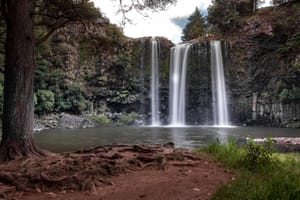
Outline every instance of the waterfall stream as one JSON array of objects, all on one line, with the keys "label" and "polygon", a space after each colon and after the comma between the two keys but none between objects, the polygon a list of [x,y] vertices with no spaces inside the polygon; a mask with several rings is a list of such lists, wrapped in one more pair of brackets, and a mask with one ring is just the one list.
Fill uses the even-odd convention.
[{"label": "waterfall stream", "polygon": [[158,44],[157,40],[154,38],[152,38],[151,41],[151,124],[152,126],[156,126],[160,125],[159,108],[159,99],[160,101],[159,94],[159,67]]},{"label": "waterfall stream", "polygon": [[211,68],[212,84],[213,106],[214,125],[221,126],[227,126],[229,125],[229,121],[227,98],[225,80],[224,75],[223,56],[222,58],[221,42],[219,41],[212,41],[210,42],[211,52]]},{"label": "waterfall stream", "polygon": [[170,119],[170,126],[181,126],[185,124],[186,90],[186,75],[188,60],[188,55],[191,44],[179,44],[171,49],[170,66],[170,93],[169,97],[170,101],[169,105],[170,113],[169,115]]}]

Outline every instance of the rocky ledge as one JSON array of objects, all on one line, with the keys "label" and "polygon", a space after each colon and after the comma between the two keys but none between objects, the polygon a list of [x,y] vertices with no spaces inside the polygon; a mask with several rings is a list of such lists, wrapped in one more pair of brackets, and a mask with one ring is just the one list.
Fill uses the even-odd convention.
[{"label": "rocky ledge", "polygon": [[38,117],[35,117],[34,130],[35,132],[40,131],[45,129],[60,128],[70,129],[75,128],[92,128],[96,127],[96,123],[92,121],[89,117],[83,116],[72,115],[65,113],[61,113],[59,114],[51,114]]}]

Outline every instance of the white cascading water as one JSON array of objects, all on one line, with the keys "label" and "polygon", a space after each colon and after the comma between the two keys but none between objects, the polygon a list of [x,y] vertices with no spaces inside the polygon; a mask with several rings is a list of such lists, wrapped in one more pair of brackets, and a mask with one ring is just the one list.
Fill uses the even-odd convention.
[{"label": "white cascading water", "polygon": [[191,44],[179,44],[171,49],[170,68],[170,93],[169,97],[170,99],[169,106],[170,114],[169,112],[170,124],[172,126],[185,126],[185,120],[186,88],[186,75],[188,60],[188,55]]},{"label": "white cascading water", "polygon": [[151,120],[151,124],[152,126],[156,126],[160,125],[159,108],[159,74],[158,49],[158,43],[156,39],[152,37],[151,42],[151,113],[152,115]]},{"label": "white cascading water", "polygon": [[214,125],[219,126],[226,126],[230,125],[229,120],[227,98],[225,81],[224,74],[223,60],[221,46],[221,42],[219,41],[212,41],[210,42],[211,52],[211,60],[212,82],[213,105]]}]

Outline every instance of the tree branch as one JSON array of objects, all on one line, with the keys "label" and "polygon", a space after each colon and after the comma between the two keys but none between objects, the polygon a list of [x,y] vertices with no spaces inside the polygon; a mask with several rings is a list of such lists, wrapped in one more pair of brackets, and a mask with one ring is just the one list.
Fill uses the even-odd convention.
[{"label": "tree branch", "polygon": [[39,45],[44,42],[57,30],[63,27],[69,23],[69,21],[66,21],[60,24],[53,24],[55,25],[51,28],[49,30],[46,34],[37,39],[37,41],[36,45]]}]

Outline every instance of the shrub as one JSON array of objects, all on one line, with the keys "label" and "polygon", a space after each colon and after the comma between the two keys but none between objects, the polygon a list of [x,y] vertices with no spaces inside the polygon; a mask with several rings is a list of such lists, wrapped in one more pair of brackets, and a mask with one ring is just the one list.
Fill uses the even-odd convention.
[{"label": "shrub", "polygon": [[65,85],[64,89],[63,87],[63,92],[56,100],[56,109],[59,111],[63,111],[75,113],[77,114],[82,112],[83,111],[87,108],[87,102],[84,96],[82,87],[77,83],[72,83],[74,84]]},{"label": "shrub", "polygon": [[101,115],[94,115],[90,116],[91,119],[102,125],[107,125],[111,124],[111,120],[108,118],[109,117],[103,114],[99,114]]},{"label": "shrub", "polygon": [[243,157],[243,162],[247,169],[251,171],[255,171],[261,169],[267,165],[271,166],[272,162],[271,163],[271,158],[273,150],[273,144],[271,140],[269,139],[263,144],[259,144],[254,141],[251,138],[247,143],[245,149],[246,147],[246,153],[244,159]]},{"label": "shrub", "polygon": [[120,126],[121,125],[128,125],[133,124],[134,121],[138,118],[138,114],[134,112],[129,113],[128,114],[126,113],[121,115],[119,119]]},{"label": "shrub", "polygon": [[38,113],[45,113],[53,111],[54,107],[55,98],[54,97],[54,93],[52,91],[46,90],[38,90],[36,94],[35,95],[35,111]]}]

